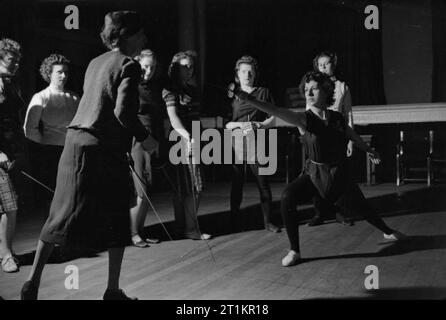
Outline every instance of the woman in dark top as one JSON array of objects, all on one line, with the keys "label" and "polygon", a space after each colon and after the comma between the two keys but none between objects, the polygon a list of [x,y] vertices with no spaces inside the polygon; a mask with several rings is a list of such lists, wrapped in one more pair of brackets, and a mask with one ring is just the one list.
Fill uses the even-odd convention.
[{"label": "woman in dark top", "polygon": [[[194,83],[195,53],[190,51],[175,53],[168,71],[170,83],[163,91],[162,95],[166,104],[167,112],[172,128],[180,135],[183,142],[187,145],[187,149],[190,157],[197,155],[194,150],[194,142],[192,138],[192,121],[199,121],[198,99],[197,88]],[[198,222],[197,214],[201,193],[203,190],[203,176],[201,172],[200,167],[195,161],[189,161],[186,163],[182,163],[175,165],[175,177],[169,178],[173,189],[174,211],[178,232],[182,236],[192,239],[199,240],[207,240],[211,238],[211,235],[201,232]]]},{"label": "woman in dark top", "polygon": [[[354,129],[351,96],[349,88],[346,83],[341,81],[336,78],[335,73],[338,59],[336,53],[333,52],[323,51],[316,56],[313,60],[313,69],[322,73],[327,74],[334,83],[334,92],[333,103],[328,109],[339,112],[343,115],[347,122],[348,126]],[[317,196],[314,198],[315,214],[308,224],[310,226],[316,226],[322,224],[329,215],[335,213],[336,221],[342,224],[349,226],[353,225],[353,220],[344,212],[326,202],[321,197]],[[347,148],[347,157],[351,157],[353,150],[353,142],[349,141]]]},{"label": "woman in dark top", "polygon": [[[250,56],[243,56],[236,62],[235,69],[235,80],[237,88],[233,85],[229,87],[232,90],[241,90],[251,95],[257,100],[274,104],[274,100],[268,88],[255,86],[258,73],[258,65],[256,59]],[[252,130],[256,130],[261,128],[266,129],[273,123],[274,118],[265,113],[255,108],[247,102],[237,99],[233,99],[232,104],[232,121],[227,123],[226,128],[232,130],[241,129],[246,133]],[[243,158],[243,162],[247,161],[251,171],[255,177],[257,186],[260,194],[261,205],[265,229],[272,232],[278,232],[281,230],[271,222],[271,212],[272,196],[270,187],[266,177],[259,174],[259,163],[256,161],[248,161],[245,155],[236,154],[243,152],[235,149],[236,157]],[[234,227],[236,227],[243,195],[243,186],[245,173],[245,163],[241,164],[233,164],[233,177],[232,181],[230,202],[231,212]],[[243,145],[247,148],[247,143]]]},{"label": "woman in dark top", "polygon": [[146,216],[149,209],[149,203],[147,198],[148,192],[148,188],[152,180],[152,160],[157,154],[164,153],[160,148],[165,148],[164,128],[165,108],[162,98],[162,87],[157,59],[154,53],[150,50],[146,49],[141,52],[135,59],[140,63],[142,69],[141,82],[139,86],[140,107],[138,113],[138,117],[150,134],[152,144],[152,148],[146,151],[142,145],[142,143],[135,140],[133,143],[131,155],[134,163],[135,174],[132,174],[136,193],[136,204],[130,211],[132,242],[134,246],[142,248],[149,247],[149,244],[158,243],[159,239],[149,238],[142,238],[143,229]]},{"label": "woman in dark top", "polygon": [[17,165],[18,159],[23,158],[24,152],[23,114],[25,109],[24,103],[14,82],[14,78],[21,58],[21,46],[13,40],[9,39],[2,39],[0,42],[0,257],[1,267],[3,271],[8,273],[19,271],[18,261],[14,257],[12,248],[15,231],[18,206],[18,199],[16,191],[16,179]]},{"label": "woman in dark top", "polygon": [[281,212],[290,243],[290,252],[282,259],[282,265],[286,267],[297,264],[300,260],[300,255],[298,225],[298,216],[296,212],[296,205],[301,202],[310,199],[317,194],[330,203],[341,205],[346,209],[361,215],[370,223],[384,233],[384,238],[390,240],[399,240],[405,238],[402,234],[389,228],[380,217],[370,209],[360,189],[354,182],[351,176],[347,160],[347,145],[349,140],[353,141],[357,147],[368,153],[374,163],[378,164],[380,160],[378,153],[365,144],[361,138],[348,126],[342,114],[328,109],[333,100],[334,85],[328,76],[319,72],[309,72],[303,78],[300,85],[301,91],[304,91],[308,109],[305,113],[295,112],[282,108],[277,108],[267,103],[259,102],[244,92],[236,93],[242,101],[247,101],[260,110],[267,112],[295,125],[296,125],[302,135],[302,139],[308,153],[308,158],[304,169],[300,176],[290,183],[283,192],[281,203]]},{"label": "woman in dark top", "polygon": [[111,50],[92,60],[87,68],[84,84],[84,93],[81,99],[78,110],[68,129],[64,148],[59,163],[55,193],[51,206],[49,216],[41,232],[32,269],[28,279],[22,289],[22,299],[37,299],[41,275],[46,262],[52,251],[54,244],[66,245],[77,244],[109,247],[109,269],[107,290],[103,296],[104,300],[130,300],[119,287],[119,279],[124,248],[130,241],[129,207],[130,201],[130,177],[127,154],[130,150],[133,137],[140,142],[147,138],[148,133],[136,116],[139,107],[138,88],[141,71],[139,64],[131,58],[140,52],[146,41],[140,18],[135,12],[119,11],[106,14],[101,37],[105,45]]}]

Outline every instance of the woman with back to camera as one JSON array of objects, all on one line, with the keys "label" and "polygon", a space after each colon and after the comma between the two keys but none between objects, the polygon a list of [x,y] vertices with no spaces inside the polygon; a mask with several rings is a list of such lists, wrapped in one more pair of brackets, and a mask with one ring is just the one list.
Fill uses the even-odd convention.
[{"label": "woman with back to camera", "polygon": [[146,139],[148,133],[136,116],[139,106],[138,89],[141,73],[140,65],[132,58],[140,52],[147,41],[139,15],[131,11],[109,12],[105,17],[101,36],[103,43],[111,50],[92,60],[87,69],[84,82],[84,93],[81,99],[78,110],[68,129],[64,148],[59,163],[55,193],[51,205],[49,216],[41,232],[33,265],[30,274],[21,291],[21,300],[32,300],[37,299],[42,272],[55,244],[62,245],[76,243],[91,247],[107,247],[109,255],[108,281],[106,290],[103,296],[103,300],[130,300],[119,287],[120,272],[125,247],[130,241],[130,222],[129,215],[130,193],[130,175],[127,154],[130,150],[133,137],[140,141]]},{"label": "woman with back to camera", "polygon": [[336,204],[351,212],[361,215],[371,224],[383,232],[385,240],[400,240],[406,238],[403,234],[389,228],[379,216],[371,210],[363,194],[352,178],[347,157],[347,145],[349,140],[353,141],[356,146],[370,155],[371,161],[377,164],[380,162],[379,154],[368,146],[347,124],[342,114],[328,109],[333,102],[334,85],[330,77],[323,73],[311,71],[304,75],[300,84],[301,93],[305,93],[307,112],[295,112],[266,103],[257,100],[245,92],[238,92],[237,96],[258,109],[280,118],[296,126],[300,132],[308,154],[308,160],[302,173],[288,185],[282,194],[281,205],[281,212],[290,244],[290,249],[288,253],[282,260],[282,264],[285,268],[301,262],[298,227],[299,217],[295,210],[297,205],[318,195],[331,204]]},{"label": "woman with back to camera", "polygon": [[[196,54],[192,51],[187,51],[183,52],[179,52],[173,56],[168,72],[169,82],[162,94],[167,109],[167,113],[172,127],[181,137],[182,141],[187,145],[187,150],[189,159],[193,157],[192,151],[195,149],[192,134],[192,121],[199,121],[198,105],[198,94],[195,82],[195,66]],[[203,175],[199,165],[193,161],[188,161],[188,163],[182,163],[175,165],[174,172],[174,177],[169,179],[172,185],[175,220],[178,234],[187,238],[197,240],[207,240],[213,237],[209,234],[201,232],[199,225],[197,215],[201,194],[203,190]]]},{"label": "woman with back to camera", "polygon": [[[253,96],[256,100],[263,101],[274,104],[274,100],[270,91],[268,88],[256,86],[259,73],[257,60],[250,56],[242,56],[235,64],[235,84],[230,85],[231,92],[241,90]],[[268,115],[268,114],[256,109],[247,102],[234,98],[232,102],[232,120],[226,124],[226,129],[234,130],[240,129],[246,132],[259,129],[267,129],[274,121],[274,117]],[[272,196],[270,186],[268,182],[267,177],[259,174],[260,163],[256,162],[247,164],[255,178],[256,183],[260,194],[261,208],[263,214],[264,226],[267,231],[276,233],[281,230],[271,222],[272,210]],[[240,218],[240,207],[243,197],[243,186],[246,174],[244,162],[243,164],[233,164],[233,174],[230,201],[230,207],[234,228],[239,223],[235,222]],[[246,157],[243,157],[243,162],[247,161]],[[239,152],[236,148],[235,153]],[[236,154],[236,157],[241,156]]]}]

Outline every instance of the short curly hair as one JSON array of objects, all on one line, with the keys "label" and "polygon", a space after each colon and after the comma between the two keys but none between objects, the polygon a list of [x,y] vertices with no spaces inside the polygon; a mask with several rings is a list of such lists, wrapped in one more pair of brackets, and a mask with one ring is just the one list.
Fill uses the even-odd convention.
[{"label": "short curly hair", "polygon": [[11,39],[7,38],[4,38],[0,40],[0,59],[2,59],[8,54],[13,54],[19,56],[20,58],[22,54],[21,51],[21,47],[19,43]]},{"label": "short curly hair", "polygon": [[329,51],[321,51],[313,60],[313,67],[314,71],[319,71],[318,64],[318,60],[322,57],[326,57],[330,59],[330,61],[333,65],[333,70],[335,71],[336,69],[338,60],[337,55],[335,52]]},{"label": "short curly hair", "polygon": [[257,81],[259,74],[259,70],[258,61],[253,57],[248,55],[244,55],[236,61],[235,68],[234,67],[235,77],[235,82],[239,85],[240,81],[237,74],[240,68],[241,63],[242,64],[247,64],[252,66],[254,70],[255,75],[254,79],[254,83],[257,83]]},{"label": "short curly hair", "polygon": [[335,85],[329,76],[321,72],[317,71],[310,71],[305,74],[301,80],[299,87],[300,92],[305,98],[305,84],[311,82],[309,81],[314,81],[318,83],[318,87],[323,90],[326,94],[326,102],[327,106],[333,105],[334,101],[334,95]]},{"label": "short curly hair", "polygon": [[70,62],[70,60],[64,56],[59,54],[51,54],[51,55],[44,59],[41,65],[39,70],[42,77],[47,83],[51,83],[51,75],[53,70],[53,66],[56,65],[64,65],[69,66]]},{"label": "short curly hair", "polygon": [[123,40],[129,37],[137,32],[143,28],[142,20],[140,15],[134,11],[116,11],[107,13],[104,18],[104,24],[101,31],[100,36],[103,43],[107,48],[111,50],[115,48],[121,47]]}]

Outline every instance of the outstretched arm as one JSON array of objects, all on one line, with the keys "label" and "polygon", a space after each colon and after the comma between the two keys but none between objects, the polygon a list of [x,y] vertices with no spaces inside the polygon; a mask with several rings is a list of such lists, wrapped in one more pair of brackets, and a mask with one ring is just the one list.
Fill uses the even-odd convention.
[{"label": "outstretched arm", "polygon": [[247,93],[241,91],[236,94],[238,98],[247,102],[254,107],[270,115],[275,116],[298,127],[301,130],[306,131],[306,117],[304,113],[300,112],[294,112],[284,108],[279,108],[271,104],[266,102],[262,102],[255,99]]}]

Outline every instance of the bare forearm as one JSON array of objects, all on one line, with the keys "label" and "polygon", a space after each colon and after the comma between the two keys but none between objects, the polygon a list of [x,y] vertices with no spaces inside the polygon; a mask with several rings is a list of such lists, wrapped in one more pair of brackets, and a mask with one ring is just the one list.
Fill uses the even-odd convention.
[{"label": "bare forearm", "polygon": [[183,137],[186,139],[188,139],[190,138],[190,134],[185,128],[181,120],[178,116],[175,109],[172,109],[168,108],[168,114],[169,118],[172,128],[176,131]]},{"label": "bare forearm", "polygon": [[262,122],[260,122],[261,128],[267,129],[273,126],[275,117],[273,116],[271,117],[270,117]]},{"label": "bare forearm", "polygon": [[348,126],[347,129],[347,137],[353,142],[356,147],[365,152],[370,152],[374,151],[370,148],[370,146],[366,144],[363,140],[352,128]]},{"label": "bare forearm", "polygon": [[306,121],[305,114],[301,112],[294,112],[284,108],[277,107],[269,103],[256,100],[247,100],[251,105],[264,112],[277,117],[298,127],[305,130],[306,125]]},{"label": "bare forearm", "polygon": [[232,130],[237,128],[241,128],[241,123],[239,122],[228,122],[226,125],[226,129]]}]

